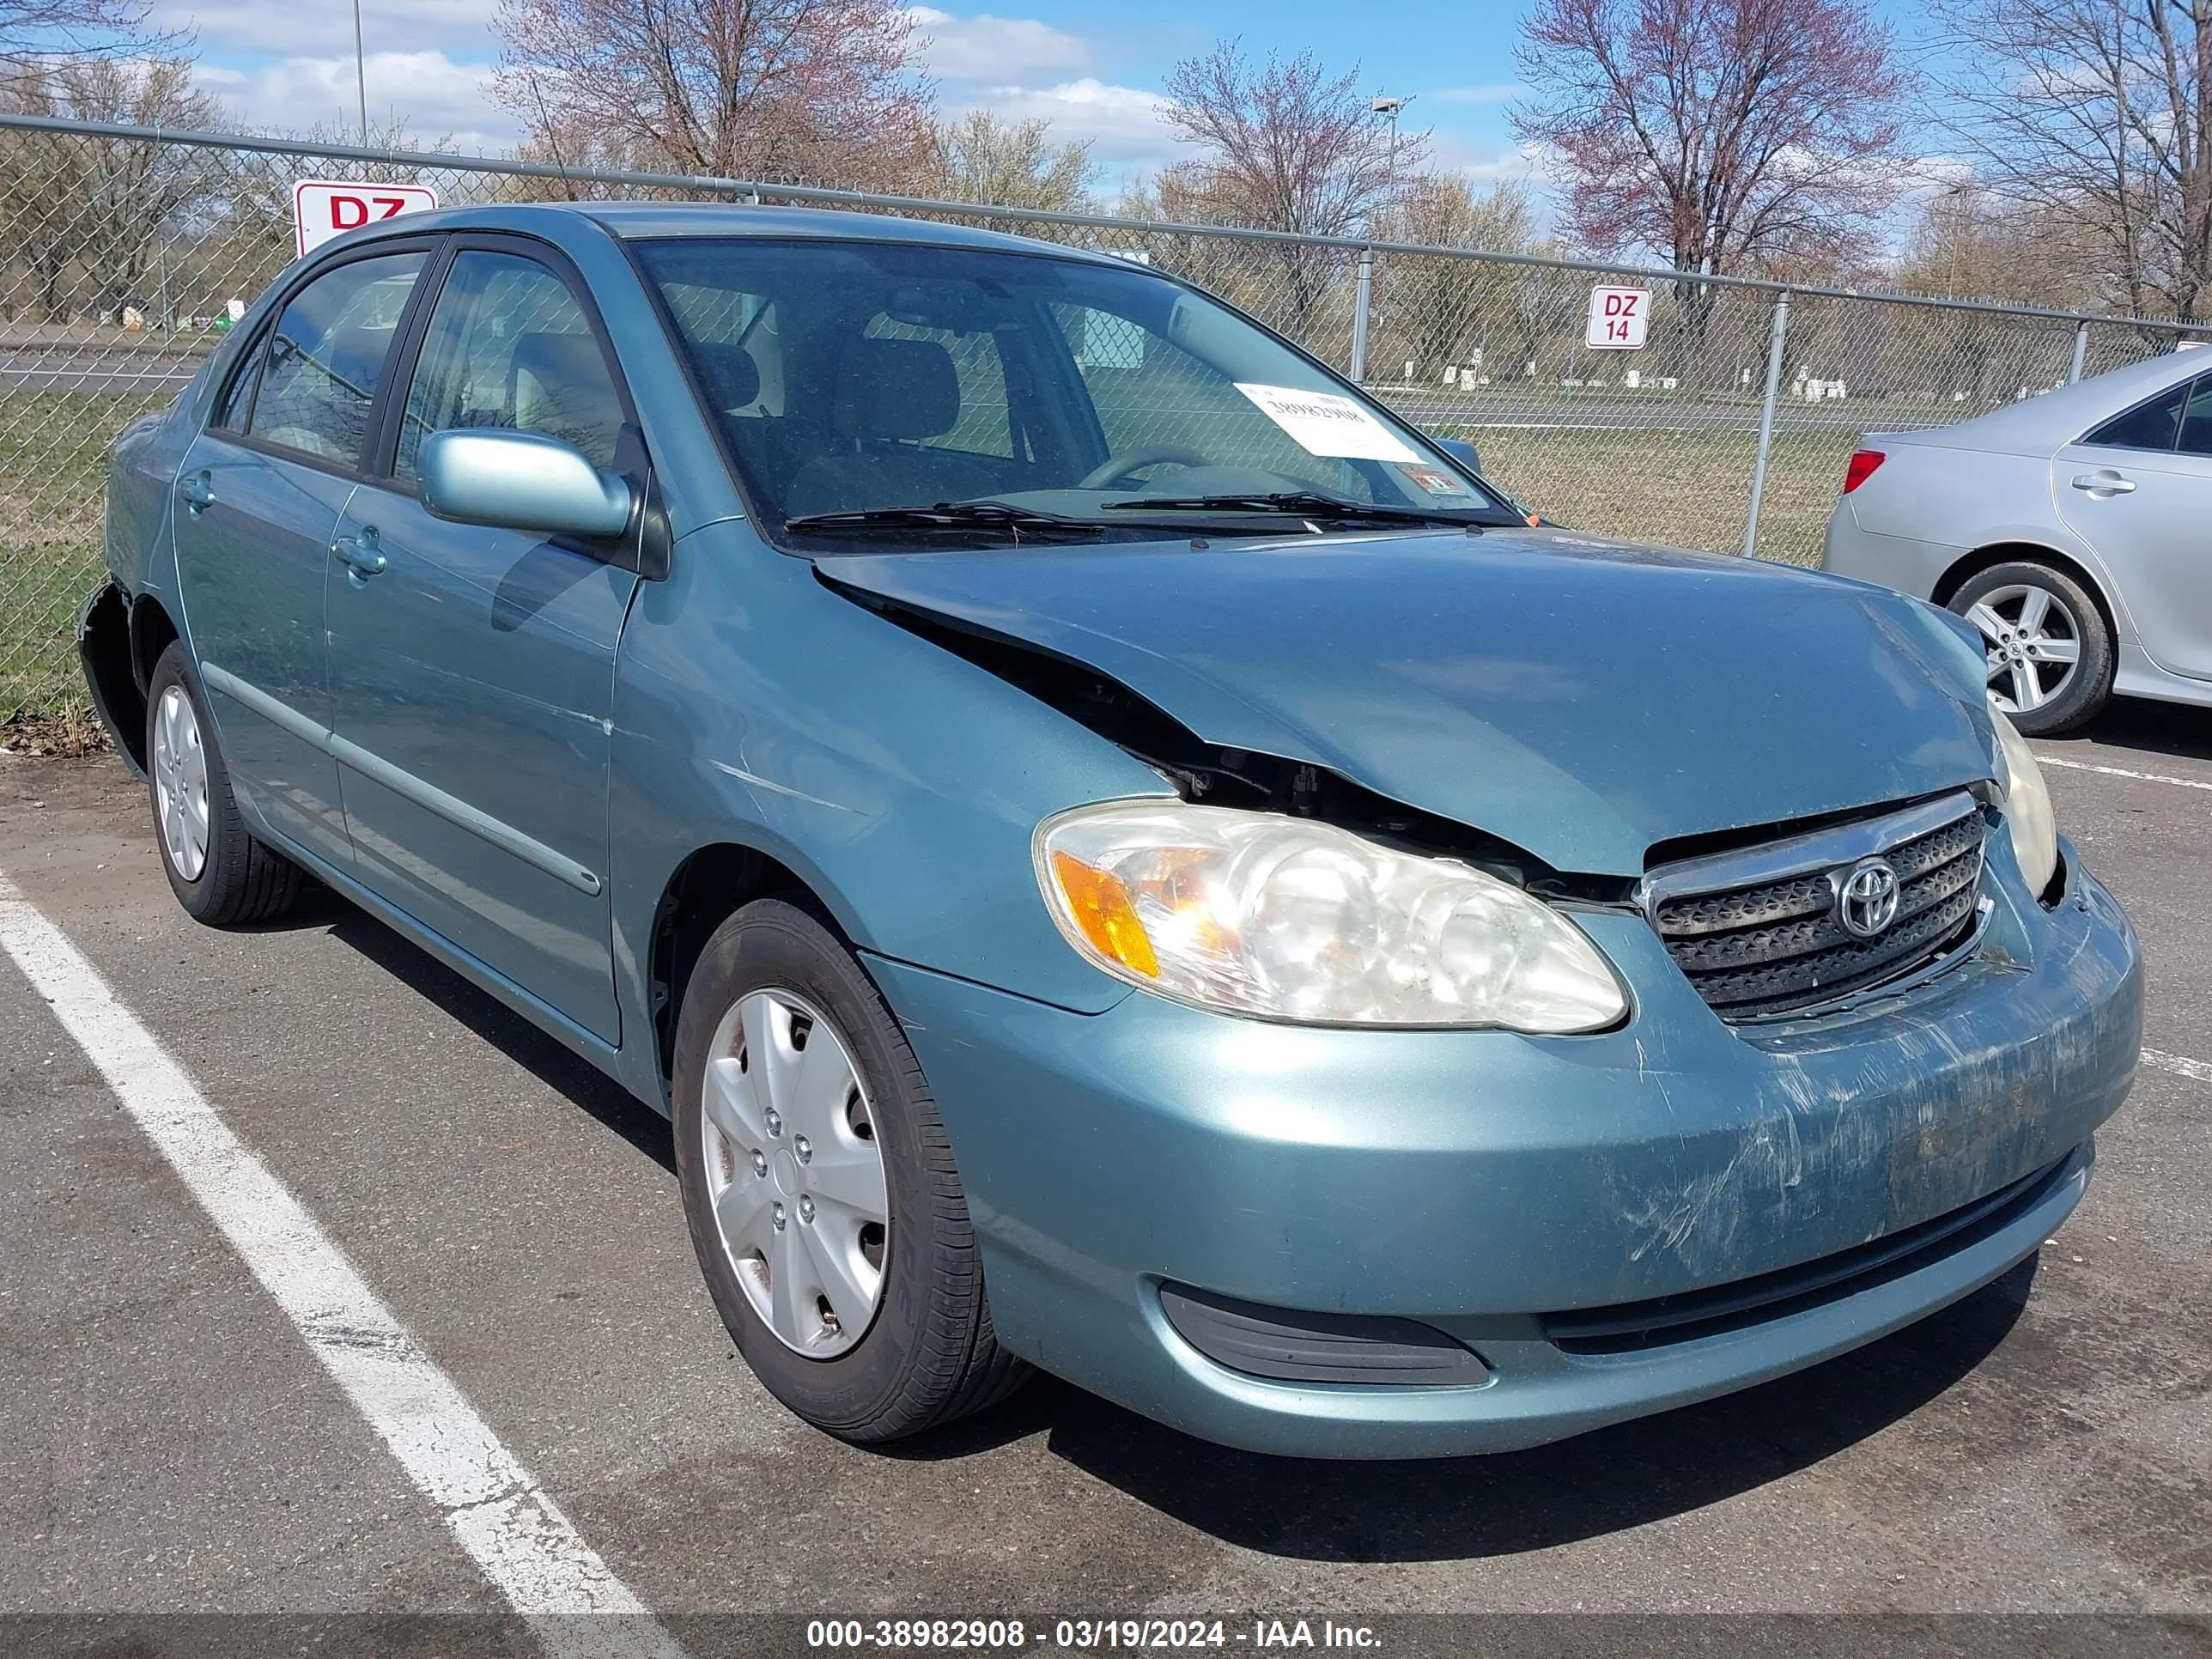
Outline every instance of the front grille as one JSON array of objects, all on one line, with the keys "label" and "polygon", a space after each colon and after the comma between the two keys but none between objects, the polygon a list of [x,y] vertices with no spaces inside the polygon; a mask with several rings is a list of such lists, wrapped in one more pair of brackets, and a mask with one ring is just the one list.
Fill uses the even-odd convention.
[{"label": "front grille", "polygon": [[[1891,983],[1959,948],[1978,927],[1979,886],[1987,820],[1971,796],[1963,793],[1808,835],[1662,867],[1647,877],[1641,890],[1645,910],[1670,955],[1707,1003],[1732,1022],[1802,1012]],[[1887,865],[1896,881],[1894,916],[1869,938],[1855,933],[1844,924],[1843,885],[1861,864],[1876,858]]]}]

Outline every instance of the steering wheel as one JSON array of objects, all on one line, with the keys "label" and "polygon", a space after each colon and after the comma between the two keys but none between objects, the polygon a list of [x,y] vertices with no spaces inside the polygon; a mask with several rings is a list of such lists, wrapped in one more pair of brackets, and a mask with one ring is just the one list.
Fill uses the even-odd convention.
[{"label": "steering wheel", "polygon": [[1114,455],[1084,476],[1075,488],[1086,490],[1104,489],[1125,479],[1128,474],[1152,465],[1170,462],[1188,466],[1208,465],[1208,458],[1188,448],[1169,446],[1150,446],[1121,454]]}]

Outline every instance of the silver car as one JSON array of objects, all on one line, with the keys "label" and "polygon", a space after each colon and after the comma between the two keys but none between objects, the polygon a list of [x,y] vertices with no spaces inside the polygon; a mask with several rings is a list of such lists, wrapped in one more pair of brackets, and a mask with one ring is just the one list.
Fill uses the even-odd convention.
[{"label": "silver car", "polygon": [[1948,428],[1867,434],[1853,458],[1826,532],[1824,567],[1942,604],[1972,621],[1985,641],[1991,693],[2023,732],[2051,734],[2086,722],[2113,693],[2212,705],[2212,353],[2185,350],[2143,362]]}]

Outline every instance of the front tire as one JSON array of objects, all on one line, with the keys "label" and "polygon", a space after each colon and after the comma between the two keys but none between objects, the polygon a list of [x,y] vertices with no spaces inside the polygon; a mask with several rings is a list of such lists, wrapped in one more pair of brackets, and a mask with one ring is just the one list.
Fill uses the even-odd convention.
[{"label": "front tire", "polygon": [[158,660],[148,690],[147,772],[158,849],[165,874],[180,905],[197,921],[216,928],[245,926],[271,921],[295,903],[304,878],[300,868],[252,838],[240,816],[199,684],[182,641],[170,642]]},{"label": "front tire", "polygon": [[2020,731],[2027,735],[2051,735],[2075,728],[2096,715],[2109,697],[2116,668],[2116,654],[2110,629],[2094,596],[2069,574],[2041,562],[2021,561],[2000,564],[1973,574],[1951,599],[1950,608],[1972,623],[1983,637],[1989,671],[1989,689]]},{"label": "front tire", "polygon": [[713,1300],[741,1354],[772,1395],[808,1423],[853,1443],[884,1442],[921,1432],[1000,1401],[1026,1378],[1027,1368],[996,1342],[972,1225],[937,1106],[902,1032],[851,952],[817,919],[792,903],[770,898],[743,907],[709,938],[688,984],[678,1025],[672,1083],[678,1169],[689,1228]]}]

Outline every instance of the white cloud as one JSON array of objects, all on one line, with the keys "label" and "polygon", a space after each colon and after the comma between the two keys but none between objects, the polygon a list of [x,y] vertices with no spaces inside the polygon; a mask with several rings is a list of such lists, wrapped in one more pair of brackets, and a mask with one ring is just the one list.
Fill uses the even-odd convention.
[{"label": "white cloud", "polygon": [[[268,0],[156,0],[150,21],[163,28],[194,30],[203,50],[227,56],[307,57],[333,54],[350,58],[354,46],[353,9],[343,0],[297,0],[283,5]],[[498,46],[490,27],[495,0],[361,0],[363,42],[369,52],[383,55],[437,50],[489,56]]]},{"label": "white cloud", "polygon": [[987,13],[962,17],[928,6],[913,6],[906,13],[915,21],[916,39],[924,42],[921,56],[929,72],[945,82],[1022,82],[1081,74],[1092,67],[1096,53],[1088,41],[1030,18],[1003,18]]},{"label": "white cloud", "polygon": [[[413,137],[426,146],[449,137],[465,151],[496,151],[511,148],[521,137],[520,123],[490,100],[491,64],[456,62],[440,51],[371,52],[366,61],[367,101],[372,126],[403,120]],[[320,125],[349,131],[356,120],[356,70],[351,57],[289,57],[250,73],[232,68],[203,66],[196,73],[202,87],[222,100],[238,125],[246,128],[301,131]]]},{"label": "white cloud", "polygon": [[1178,157],[1180,143],[1163,118],[1164,105],[1158,93],[1108,83],[1088,76],[1046,87],[999,86],[979,91],[958,107],[985,109],[1007,121],[1048,118],[1057,139],[1091,139],[1093,159],[1112,173],[1157,167]]}]

